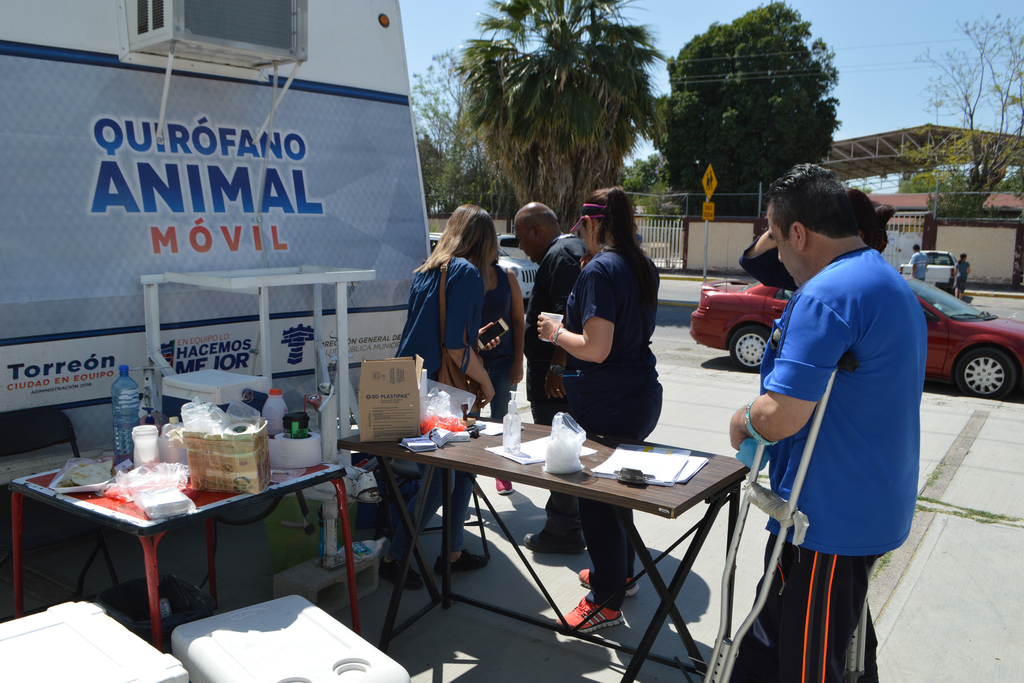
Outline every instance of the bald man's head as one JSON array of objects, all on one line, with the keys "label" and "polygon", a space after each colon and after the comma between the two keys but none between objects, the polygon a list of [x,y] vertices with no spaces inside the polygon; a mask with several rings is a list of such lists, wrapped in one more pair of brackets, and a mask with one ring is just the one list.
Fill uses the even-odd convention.
[{"label": "bald man's head", "polygon": [[514,231],[522,249],[533,262],[540,263],[551,242],[561,234],[555,213],[547,206],[538,202],[531,202],[520,209],[517,213],[514,220]]}]

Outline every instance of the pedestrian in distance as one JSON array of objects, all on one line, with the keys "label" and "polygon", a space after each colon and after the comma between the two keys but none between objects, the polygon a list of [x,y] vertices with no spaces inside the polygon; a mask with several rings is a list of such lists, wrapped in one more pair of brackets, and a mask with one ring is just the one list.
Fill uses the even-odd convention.
[{"label": "pedestrian in distance", "polygon": [[[581,240],[570,234],[563,234],[553,211],[544,204],[533,202],[522,207],[514,218],[514,231],[521,248],[538,267],[527,312],[524,349],[527,362],[526,388],[534,423],[549,426],[557,412],[571,413],[562,380],[566,359],[565,350],[538,337],[538,319],[542,312],[564,315],[568,299],[581,272],[580,260],[586,252],[586,247]],[[586,547],[580,524],[577,497],[565,493],[551,492],[545,505],[546,523],[540,532],[527,534],[523,540],[526,547],[536,553],[582,554]]]},{"label": "pedestrian in distance", "polygon": [[961,253],[958,261],[956,265],[955,294],[959,299],[963,299],[966,287],[967,278],[970,273],[970,265],[967,260],[967,253]]},{"label": "pedestrian in distance", "polygon": [[[537,320],[539,337],[568,352],[569,364],[562,381],[574,418],[588,434],[642,441],[654,430],[662,409],[662,389],[655,366],[656,360],[650,346],[656,322],[659,279],[656,267],[637,244],[633,205],[621,186],[597,190],[586,198],[580,219],[572,230],[579,231],[591,258],[580,274],[567,303],[564,325],[544,316]],[[626,596],[635,594],[634,571],[635,553],[617,513],[632,517],[632,510],[618,510],[608,503],[579,499],[581,524],[592,566],[579,573],[580,583],[591,590],[564,619],[565,626],[585,632],[624,623],[621,607]]]},{"label": "pedestrian in distance", "polygon": [[924,281],[926,278],[928,260],[927,256],[920,251],[920,245],[914,244],[912,248],[913,254],[910,260],[910,264],[912,268],[912,276],[916,279]]},{"label": "pedestrian in distance", "polygon": [[[770,238],[798,288],[775,325],[761,367],[761,394],[734,414],[729,426],[731,444],[739,451],[747,438],[766,446],[771,490],[789,500],[813,412],[842,356],[851,353],[859,365],[854,371],[838,371],[797,506],[811,522],[800,548],[793,545],[790,530],[766,602],[753,627],[742,639],[731,681],[814,681],[837,683],[843,680],[847,650],[865,603],[870,568],[879,556],[900,546],[908,536],[916,502],[920,443],[920,409],[927,345],[926,330],[919,303],[904,279],[859,237],[857,221],[846,192],[834,172],[802,163],[774,182],[766,195]],[[766,571],[781,524],[771,518],[765,554]]]}]

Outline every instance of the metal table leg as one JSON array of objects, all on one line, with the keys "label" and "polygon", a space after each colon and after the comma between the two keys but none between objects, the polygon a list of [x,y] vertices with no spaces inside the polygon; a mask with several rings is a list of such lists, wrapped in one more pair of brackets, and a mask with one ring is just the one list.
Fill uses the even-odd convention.
[{"label": "metal table leg", "polygon": [[152,635],[152,644],[158,650],[163,652],[162,626],[162,619],[159,606],[159,573],[157,559],[157,545],[165,533],[161,533],[150,537],[142,536],[138,537],[143,548]]}]

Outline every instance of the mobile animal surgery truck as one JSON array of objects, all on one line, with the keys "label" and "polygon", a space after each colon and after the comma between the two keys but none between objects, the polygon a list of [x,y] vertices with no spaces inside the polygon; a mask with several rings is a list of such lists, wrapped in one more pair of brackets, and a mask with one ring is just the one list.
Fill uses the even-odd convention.
[{"label": "mobile animal surgery truck", "polygon": [[[315,266],[375,271],[375,279],[348,285],[348,340],[323,339],[329,354],[339,351],[341,368],[357,368],[362,359],[393,357],[400,341],[412,271],[427,257],[427,223],[414,134],[398,0],[0,0],[0,70],[3,86],[0,115],[0,411],[44,405],[58,406],[72,418],[82,448],[109,448],[111,441],[110,386],[124,363],[141,386],[147,355],[142,276]],[[273,384],[294,397],[314,391],[313,295],[310,287],[279,287],[270,291],[270,338],[260,339],[256,297],[170,285],[160,286],[160,353],[178,374],[206,369],[260,375],[257,352],[272,354]],[[327,303],[324,331],[333,330],[333,295]]]}]

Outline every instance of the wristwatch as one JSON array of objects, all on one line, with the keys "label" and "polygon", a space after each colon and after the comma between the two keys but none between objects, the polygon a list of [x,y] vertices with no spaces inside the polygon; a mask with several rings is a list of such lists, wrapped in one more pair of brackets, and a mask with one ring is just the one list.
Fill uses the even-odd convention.
[{"label": "wristwatch", "polygon": [[548,371],[552,374],[558,376],[562,376],[564,372],[564,365],[560,364],[553,364],[549,366]]}]

